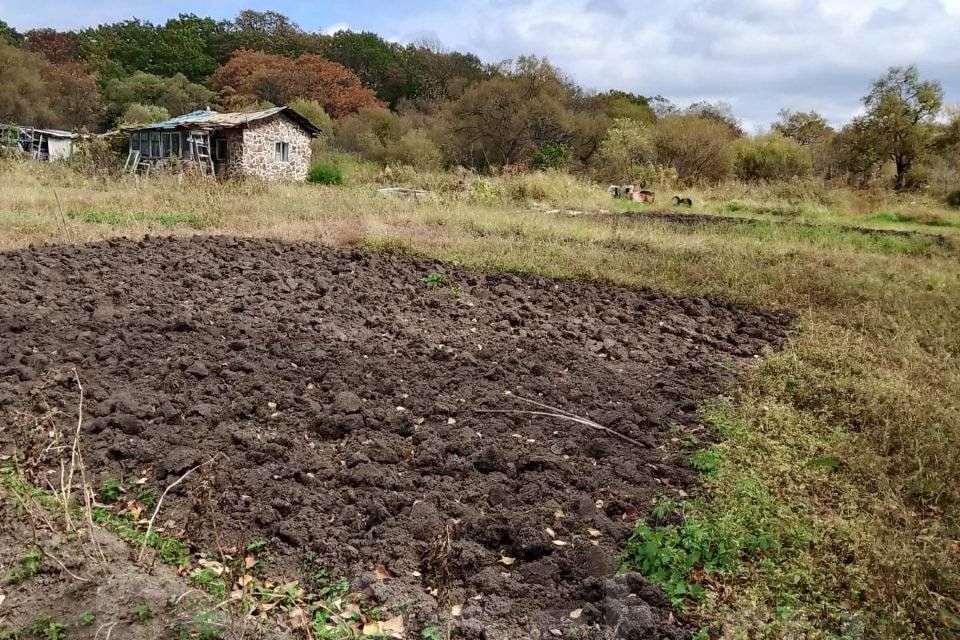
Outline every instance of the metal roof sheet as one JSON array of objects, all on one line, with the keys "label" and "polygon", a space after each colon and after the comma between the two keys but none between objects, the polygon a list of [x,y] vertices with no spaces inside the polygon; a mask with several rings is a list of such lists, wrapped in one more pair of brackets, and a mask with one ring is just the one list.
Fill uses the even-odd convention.
[{"label": "metal roof sheet", "polygon": [[306,128],[315,133],[320,133],[319,129],[308,120],[288,107],[282,106],[254,112],[240,113],[221,113],[210,110],[199,110],[179,116],[160,122],[147,125],[125,127],[121,128],[126,131],[189,128],[213,129],[243,126],[251,122],[271,117],[282,112],[286,112],[286,114]]}]

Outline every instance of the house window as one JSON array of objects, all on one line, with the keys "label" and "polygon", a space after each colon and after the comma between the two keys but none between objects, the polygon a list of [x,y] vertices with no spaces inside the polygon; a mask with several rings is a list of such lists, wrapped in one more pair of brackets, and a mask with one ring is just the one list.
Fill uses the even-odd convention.
[{"label": "house window", "polygon": [[132,152],[136,152],[140,150],[140,136],[138,132],[130,135],[129,142],[130,143],[129,150]]},{"label": "house window", "polygon": [[285,142],[275,142],[275,161],[282,162],[289,162],[289,143]]},{"label": "house window", "polygon": [[157,158],[162,157],[161,148],[161,134],[158,132],[151,132],[150,137],[150,157]]},{"label": "house window", "polygon": [[161,156],[165,158],[170,156],[172,152],[171,145],[172,147],[171,140],[173,134],[167,133],[161,133]]}]

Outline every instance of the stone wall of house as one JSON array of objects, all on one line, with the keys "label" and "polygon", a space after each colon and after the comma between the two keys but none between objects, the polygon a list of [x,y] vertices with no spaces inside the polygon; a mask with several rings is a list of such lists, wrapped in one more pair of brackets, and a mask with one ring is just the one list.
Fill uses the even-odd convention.
[{"label": "stone wall of house", "polygon": [[[254,176],[269,180],[305,181],[307,175],[311,158],[310,135],[299,126],[281,114],[276,117],[251,123],[243,132],[243,147],[241,156],[242,174],[249,176]],[[289,144],[288,162],[277,161],[275,154],[275,146],[276,142],[285,142]]]},{"label": "stone wall of house", "polygon": [[225,177],[241,177],[244,173],[244,167],[243,163],[244,151],[244,139],[243,130],[238,128],[222,130],[219,134],[227,142],[227,158],[221,169],[219,166],[218,169]]}]

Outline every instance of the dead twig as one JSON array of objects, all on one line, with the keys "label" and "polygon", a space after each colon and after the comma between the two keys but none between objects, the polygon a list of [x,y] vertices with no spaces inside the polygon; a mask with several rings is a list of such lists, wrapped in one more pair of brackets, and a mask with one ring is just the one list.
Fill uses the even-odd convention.
[{"label": "dead twig", "polygon": [[175,481],[166,488],[158,500],[157,504],[151,517],[137,558],[137,563],[141,564],[155,520],[162,506],[164,500],[170,491],[188,478],[193,473],[199,469],[215,461],[222,454],[219,452],[206,461],[192,468],[187,471]]},{"label": "dead twig", "polygon": [[77,575],[70,571],[61,560],[49,552],[41,546],[37,545],[43,555],[57,563],[61,569],[77,581],[85,582],[89,582],[92,580]]},{"label": "dead twig", "polygon": [[647,445],[615,430],[588,419],[555,407],[513,394],[508,394],[513,398],[550,410],[544,411],[513,409],[474,409],[475,413],[497,413],[512,414],[535,415],[556,418],[573,422],[610,434],[636,446],[647,449]]},{"label": "dead twig", "polygon": [[59,221],[61,225],[65,241],[69,242],[72,238],[72,234],[67,225],[60,199],[56,189],[52,189],[54,194],[58,208],[59,214]]}]

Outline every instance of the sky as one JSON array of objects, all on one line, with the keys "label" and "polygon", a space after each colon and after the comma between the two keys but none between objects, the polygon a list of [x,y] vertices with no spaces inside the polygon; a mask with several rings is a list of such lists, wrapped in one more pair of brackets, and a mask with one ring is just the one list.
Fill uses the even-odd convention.
[{"label": "sky", "polygon": [[529,0],[311,0],[203,0],[95,0],[32,0],[27,10],[20,0],[0,0],[0,18],[20,30],[43,26],[72,29],[136,17],[157,22],[184,12],[229,19],[245,8],[280,11],[309,31],[368,30],[402,43],[428,39],[448,49],[475,53],[487,63],[532,53],[546,57],[584,87],[597,90],[618,88],[646,95],[662,95],[681,105],[700,100],[726,100],[749,131],[760,131],[776,119],[779,109],[816,110],[838,125],[859,112],[860,100],[873,80],[895,65],[917,64],[923,77],[942,81],[948,102],[960,102],[960,0]]}]

